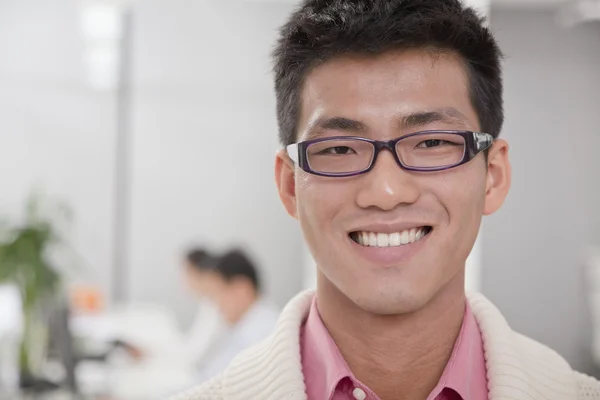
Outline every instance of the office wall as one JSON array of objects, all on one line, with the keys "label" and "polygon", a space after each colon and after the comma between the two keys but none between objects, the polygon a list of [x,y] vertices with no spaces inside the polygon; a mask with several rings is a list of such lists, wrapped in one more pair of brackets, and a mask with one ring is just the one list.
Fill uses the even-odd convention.
[{"label": "office wall", "polygon": [[290,9],[284,6],[233,1],[204,2],[148,0],[140,4],[134,16],[134,119],[132,224],[130,261],[131,273],[129,277],[132,299],[141,300],[153,299],[171,303],[184,313],[191,312],[188,295],[181,289],[180,252],[189,243],[205,243],[220,248],[232,242],[247,246],[262,268],[268,296],[282,305],[301,288],[301,237],[296,223],[284,212],[275,188],[273,166],[275,153],[278,148],[274,98],[271,86],[269,54],[275,37],[274,32]]},{"label": "office wall", "polygon": [[514,328],[553,347],[576,367],[584,370],[589,368],[589,317],[586,313],[582,270],[583,252],[588,243],[600,244],[600,159],[597,154],[600,144],[600,23],[584,26],[571,31],[563,30],[557,26],[552,12],[492,9],[492,26],[505,53],[506,121],[503,135],[510,143],[513,168],[513,187],[503,210],[484,221],[482,251],[482,290],[498,305]]},{"label": "office wall", "polygon": [[0,0],[0,217],[18,219],[26,198],[34,187],[45,190],[52,199],[66,201],[73,211],[75,219],[68,236],[69,257],[62,259],[72,270],[78,278],[93,280],[105,290],[109,289],[110,250],[114,131],[114,104],[109,95],[93,92],[86,85],[80,59],[81,49],[76,11],[72,1],[60,0]]},{"label": "office wall", "polygon": [[[140,3],[134,14],[132,133],[132,194],[127,270],[123,272],[130,301],[158,301],[172,307],[183,320],[193,312],[193,300],[183,286],[180,264],[182,252],[190,244],[214,245],[219,250],[232,243],[246,247],[263,270],[267,297],[281,305],[301,288],[300,233],[294,221],[286,215],[277,197],[273,176],[273,161],[278,145],[268,56],[277,26],[289,11],[289,7],[222,1],[201,2],[148,0]],[[53,195],[69,202],[75,214],[75,223],[68,238],[83,270],[79,278],[96,283],[110,295],[111,283],[115,156],[115,95],[93,91],[85,80],[77,3],[70,0],[0,0],[0,214],[17,215],[21,202],[34,184],[39,183]]]}]

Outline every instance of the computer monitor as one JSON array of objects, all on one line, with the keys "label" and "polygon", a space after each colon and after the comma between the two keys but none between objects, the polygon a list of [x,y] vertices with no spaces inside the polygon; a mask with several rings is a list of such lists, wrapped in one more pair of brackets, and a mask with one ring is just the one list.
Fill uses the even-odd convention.
[{"label": "computer monitor", "polygon": [[70,327],[70,310],[67,301],[60,299],[55,302],[52,308],[50,320],[49,345],[49,355],[57,358],[64,368],[65,374],[65,378],[61,385],[71,392],[78,393],[78,387],[76,377],[76,369],[78,357],[76,352],[74,340]]}]

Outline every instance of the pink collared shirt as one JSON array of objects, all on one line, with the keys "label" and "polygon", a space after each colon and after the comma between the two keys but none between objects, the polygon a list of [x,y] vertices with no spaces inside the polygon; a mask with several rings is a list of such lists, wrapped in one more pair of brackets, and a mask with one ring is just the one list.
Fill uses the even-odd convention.
[{"label": "pink collared shirt", "polygon": [[[356,378],[352,373],[322,321],[318,312],[315,298],[313,302],[306,322],[301,329],[301,345],[302,367],[309,400],[379,400],[378,396]],[[427,400],[484,400],[488,398],[486,370],[482,339],[477,323],[467,303],[462,326],[450,359],[438,384],[427,398]]]}]

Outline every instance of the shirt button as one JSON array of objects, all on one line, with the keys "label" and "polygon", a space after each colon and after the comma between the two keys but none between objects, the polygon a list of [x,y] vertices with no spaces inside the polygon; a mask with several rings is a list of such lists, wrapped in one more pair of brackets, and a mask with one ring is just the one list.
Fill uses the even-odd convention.
[{"label": "shirt button", "polygon": [[356,400],[365,400],[367,396],[366,395],[366,394],[362,389],[357,387],[357,388],[354,389],[352,393],[353,395]]}]

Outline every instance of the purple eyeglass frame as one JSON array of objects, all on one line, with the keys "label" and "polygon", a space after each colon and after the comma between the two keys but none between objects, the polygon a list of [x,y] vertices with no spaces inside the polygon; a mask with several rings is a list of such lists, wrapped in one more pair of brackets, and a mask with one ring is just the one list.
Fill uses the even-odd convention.
[{"label": "purple eyeglass frame", "polygon": [[[432,172],[448,170],[464,164],[472,160],[477,154],[488,149],[493,143],[494,139],[492,135],[485,133],[469,131],[451,130],[428,130],[416,132],[387,141],[381,141],[355,136],[338,136],[314,139],[291,144],[286,147],[286,151],[289,157],[305,172],[320,176],[329,177],[350,177],[366,173],[372,170],[377,160],[379,153],[385,149],[389,150],[393,155],[398,165],[403,169],[408,171],[425,172]],[[463,137],[465,141],[465,150],[462,159],[457,163],[440,167],[411,167],[402,163],[396,150],[397,143],[404,139],[411,137],[435,133],[452,134]],[[372,144],[374,148],[374,153],[371,161],[368,167],[362,170],[346,173],[326,173],[312,170],[308,161],[307,150],[310,145],[325,141],[339,140],[350,139],[364,141]]]}]

